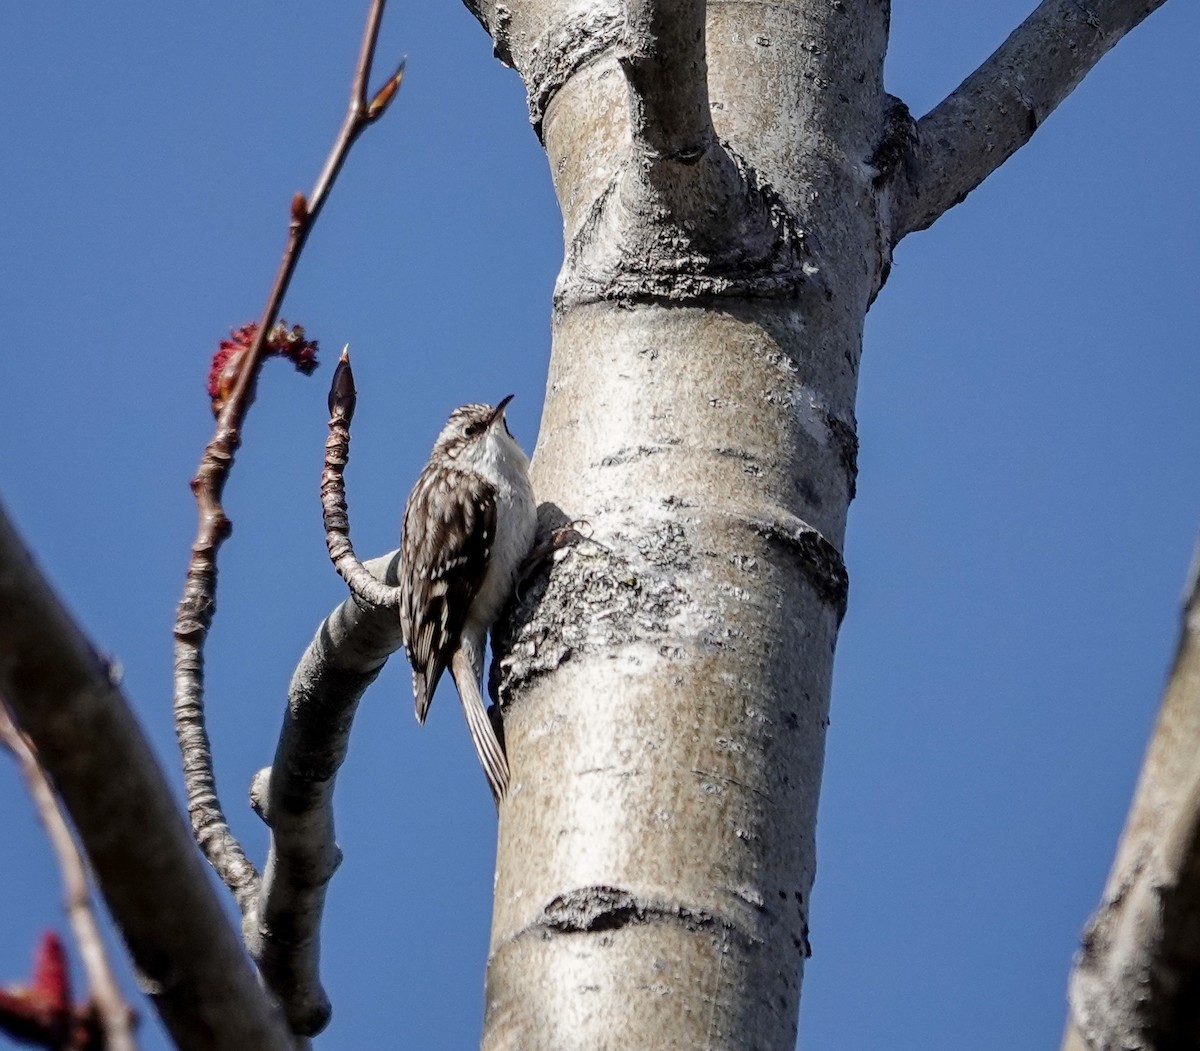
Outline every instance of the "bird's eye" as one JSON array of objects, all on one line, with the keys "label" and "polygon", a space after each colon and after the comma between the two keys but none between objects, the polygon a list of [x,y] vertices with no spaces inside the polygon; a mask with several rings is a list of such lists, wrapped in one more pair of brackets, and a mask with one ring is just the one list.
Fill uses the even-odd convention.
[{"label": "bird's eye", "polygon": [[469,423],[465,428],[464,433],[467,438],[473,437],[480,432],[481,426],[478,422]]}]

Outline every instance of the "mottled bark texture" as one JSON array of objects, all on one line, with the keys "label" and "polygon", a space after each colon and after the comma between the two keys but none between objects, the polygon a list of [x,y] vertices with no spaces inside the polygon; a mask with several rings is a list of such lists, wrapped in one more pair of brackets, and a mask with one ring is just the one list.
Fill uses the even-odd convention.
[{"label": "mottled bark texture", "polygon": [[[815,864],[813,843],[835,641],[848,590],[840,553],[855,477],[855,398],[864,314],[886,278],[894,243],[961,198],[1032,132],[1027,112],[995,103],[1011,63],[985,70],[926,144],[904,106],[882,90],[889,11],[883,0],[796,0],[788,4],[662,0],[475,0],[472,9],[527,85],[531,118],[545,146],[564,221],[564,263],[555,291],[552,358],[533,476],[545,527],[586,518],[590,538],[560,551],[515,605],[493,674],[513,780],[502,808],[483,1046],[487,1049],[792,1049]],[[1044,65],[1024,71],[1057,102],[1101,53],[1030,47],[1015,59]],[[1007,136],[1003,153],[971,125],[974,108]],[[1084,5],[1043,4],[1047,25],[1077,13]],[[954,147],[953,171],[931,170],[938,152]],[[1153,3],[1104,5],[1146,13]]]},{"label": "mottled bark texture", "polygon": [[[564,550],[517,608],[498,682],[513,783],[501,817],[484,1042],[486,1049],[792,1048],[815,862],[813,844],[835,638],[847,595],[840,552],[855,470],[854,399],[864,314],[882,278],[874,155],[883,123],[884,5],[821,3],[795,5],[713,4],[698,40],[704,4],[642,4],[626,26],[616,5],[506,4],[500,49],[526,77],[564,215],[566,260],[556,290],[553,355],[533,475],[547,526],[564,516],[588,520],[591,539]],[[578,61],[547,68],[551,50]]]},{"label": "mottled bark texture", "polygon": [[1099,1051],[1184,1051],[1200,1044],[1200,762],[1200,552],[1198,548],[1185,598],[1180,641],[1134,798],[1100,908],[1089,923],[1070,984],[1071,1020],[1065,1048],[1081,1047]]}]

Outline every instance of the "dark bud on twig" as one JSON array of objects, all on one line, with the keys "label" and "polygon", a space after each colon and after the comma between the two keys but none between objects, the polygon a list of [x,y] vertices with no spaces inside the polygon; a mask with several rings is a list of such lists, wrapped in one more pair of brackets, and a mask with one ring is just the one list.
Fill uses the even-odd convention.
[{"label": "dark bud on twig", "polygon": [[294,224],[299,224],[305,221],[308,217],[309,213],[307,201],[303,192],[297,192],[293,197],[290,208],[291,219]]},{"label": "dark bud on twig", "polygon": [[396,71],[378,91],[367,107],[366,118],[369,122],[379,118],[386,110],[397,93],[403,81],[406,65],[406,57],[401,59]]},{"label": "dark bud on twig", "polygon": [[356,393],[351,366],[346,345],[340,358],[332,379],[328,400],[328,405],[331,418],[343,419],[348,425],[352,419],[356,404]]}]

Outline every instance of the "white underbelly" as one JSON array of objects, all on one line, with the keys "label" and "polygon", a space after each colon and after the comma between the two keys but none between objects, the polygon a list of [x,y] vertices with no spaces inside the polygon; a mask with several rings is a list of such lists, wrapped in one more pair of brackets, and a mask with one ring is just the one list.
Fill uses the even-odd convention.
[{"label": "white underbelly", "polygon": [[497,493],[496,534],[488,569],[476,598],[472,605],[468,619],[485,628],[489,627],[498,615],[511,594],[519,570],[532,547],[536,528],[536,508],[532,492],[510,490]]}]

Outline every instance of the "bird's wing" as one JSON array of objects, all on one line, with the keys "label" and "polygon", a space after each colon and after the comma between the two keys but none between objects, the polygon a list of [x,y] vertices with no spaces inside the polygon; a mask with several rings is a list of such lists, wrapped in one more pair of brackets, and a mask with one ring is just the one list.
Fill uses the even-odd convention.
[{"label": "bird's wing", "polygon": [[496,490],[477,473],[430,465],[424,470],[408,499],[403,524],[400,616],[406,651],[413,669],[413,688],[418,721],[423,723],[434,691],[450,659],[469,609],[484,579],[496,532]]}]

